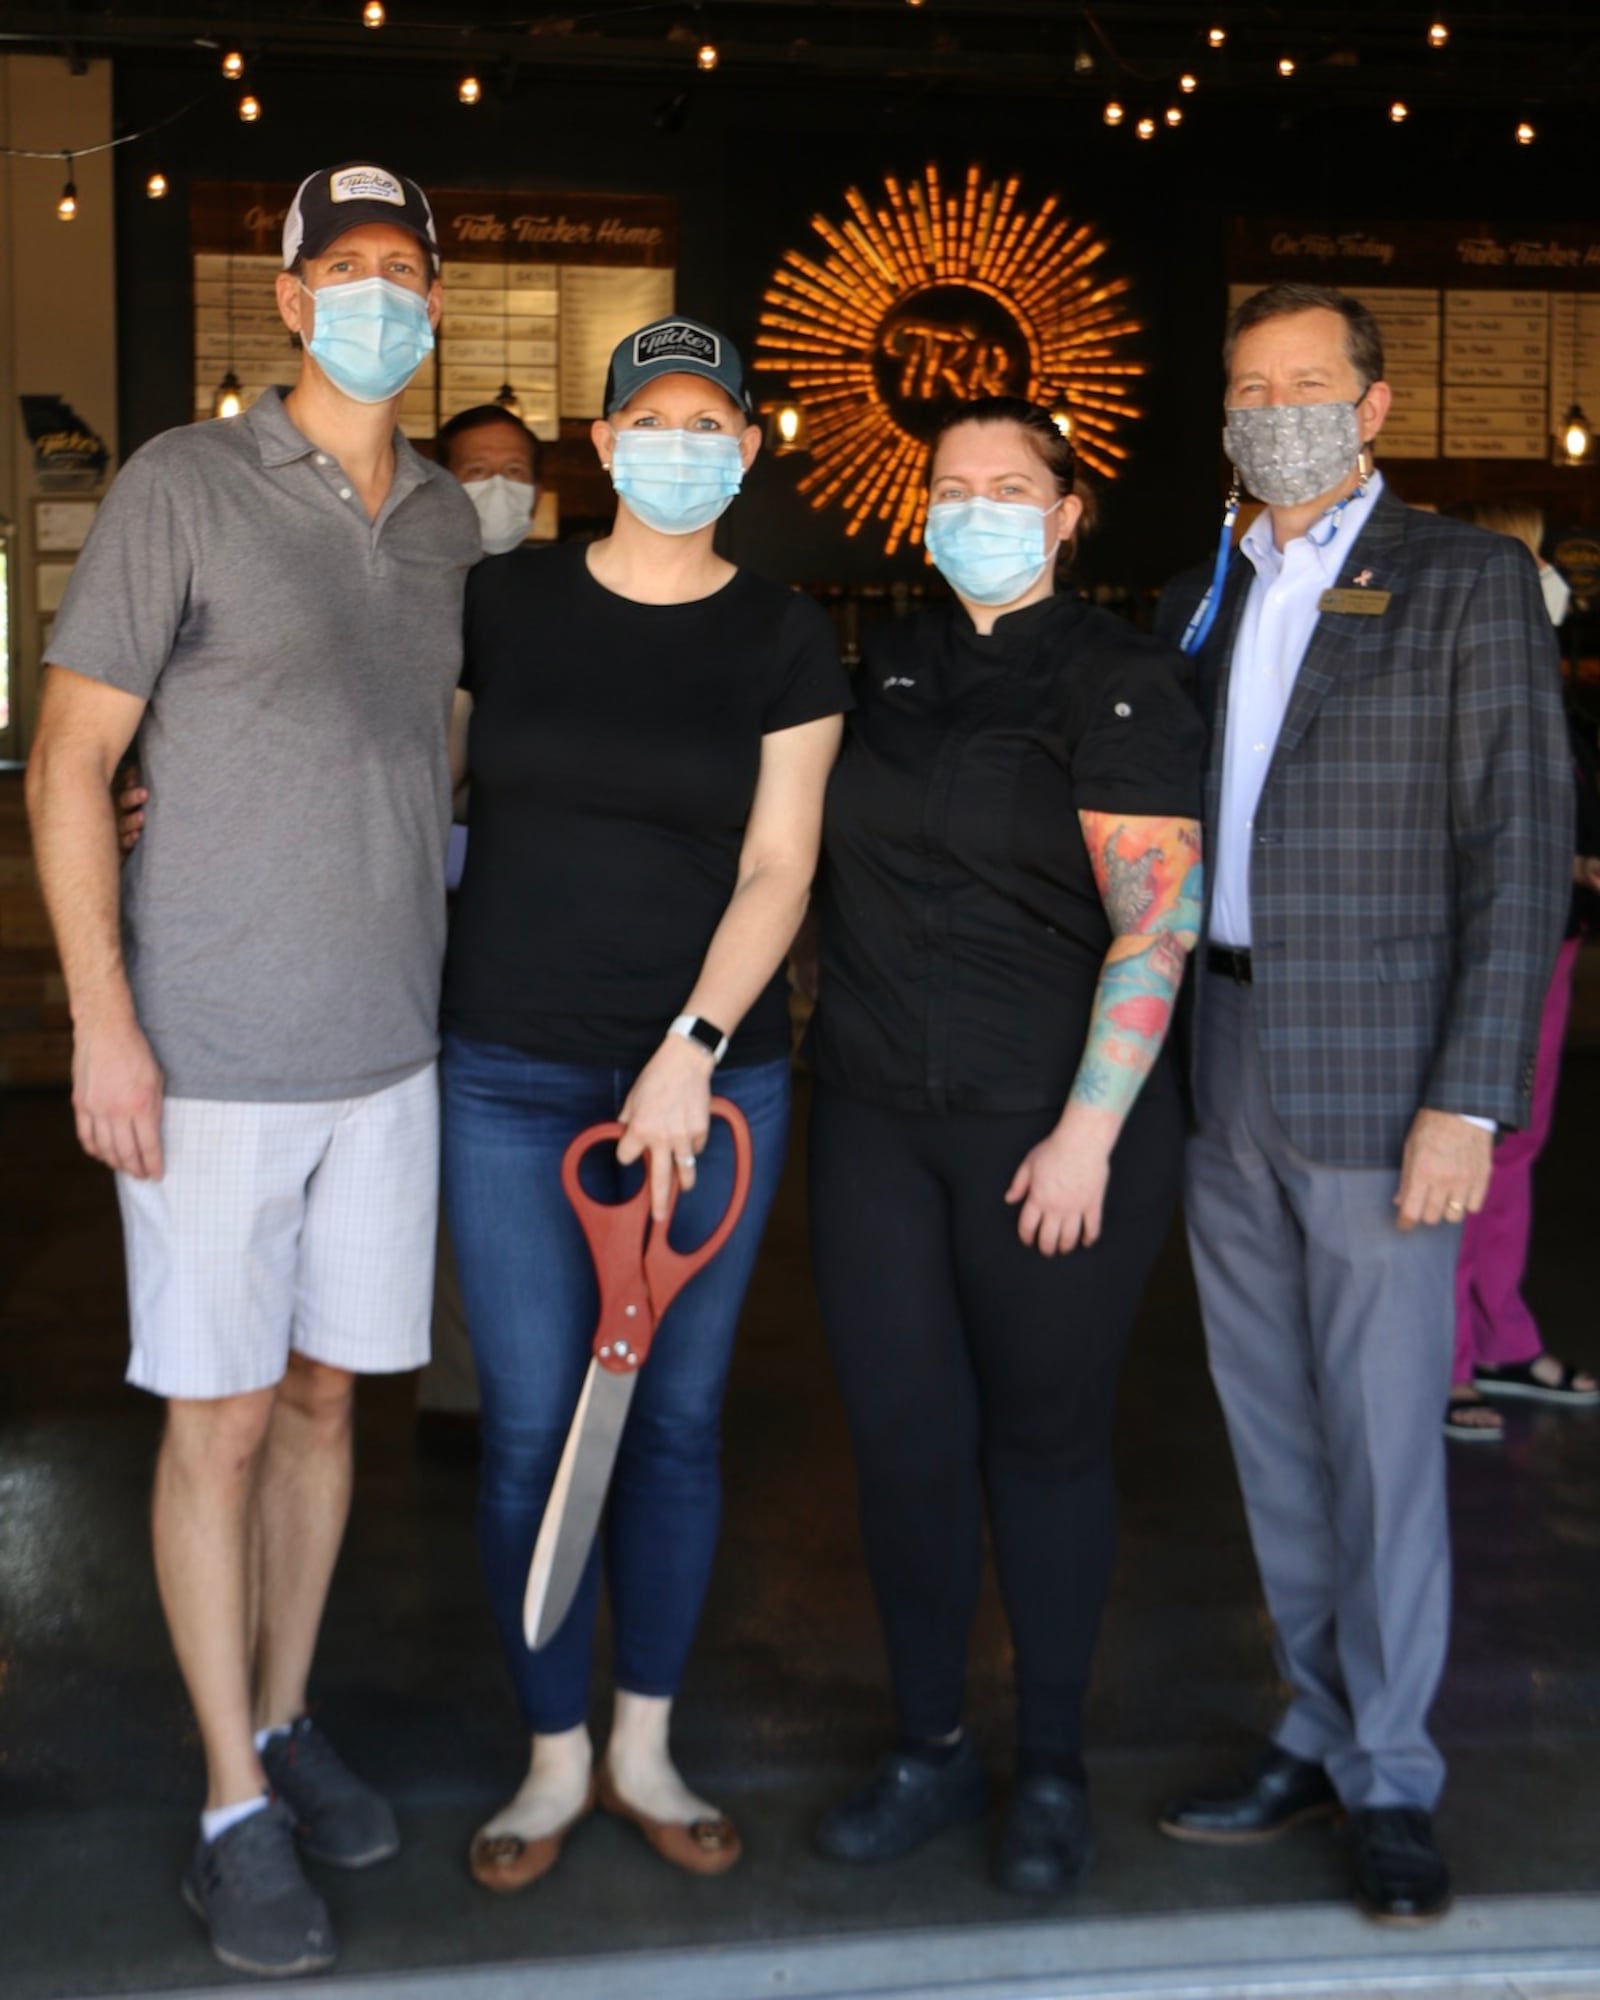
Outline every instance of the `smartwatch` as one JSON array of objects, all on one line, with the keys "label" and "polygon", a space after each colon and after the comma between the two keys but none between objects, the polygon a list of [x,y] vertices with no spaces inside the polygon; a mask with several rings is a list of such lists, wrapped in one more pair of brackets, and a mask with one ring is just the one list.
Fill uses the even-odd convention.
[{"label": "smartwatch", "polygon": [[721,1029],[701,1016],[682,1013],[671,1022],[668,1031],[694,1043],[710,1055],[714,1067],[722,1060],[729,1046],[729,1036]]}]

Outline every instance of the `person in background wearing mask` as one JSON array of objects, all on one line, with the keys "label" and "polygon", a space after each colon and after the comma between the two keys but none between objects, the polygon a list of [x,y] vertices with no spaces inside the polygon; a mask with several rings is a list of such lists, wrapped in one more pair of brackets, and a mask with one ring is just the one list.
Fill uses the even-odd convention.
[{"label": "person in background wearing mask", "polygon": [[[735,1827],[684,1783],[670,1757],[670,1719],[708,1584],[720,1519],[720,1413],[738,1315],[784,1160],[790,1041],[782,967],[810,894],[825,785],[851,698],[825,613],[809,598],[736,568],[715,553],[714,532],[759,448],[738,354],[721,333],[675,317],[640,329],[615,349],[592,441],[619,499],[611,534],[595,542],[521,551],[479,565],[468,588],[465,685],[470,701],[471,840],[450,938],[444,996],[445,1192],[483,1403],[479,1534],[490,1596],[532,1747],[525,1783],[473,1838],[469,1866],[487,1889],[521,1890],[554,1865],[570,1827],[599,1802],[637,1824],[663,1859],[700,1875],[722,1874],[742,1851]],[[598,1297],[589,1249],[560,1184],[564,1148],[588,1124],[619,1118],[627,1127],[600,1195],[614,1200],[630,1164],[645,1161],[657,1218],[677,1181],[676,1240],[702,1242],[730,1200],[734,1159],[725,1126],[708,1139],[713,1086],[747,1117],[755,1166],[746,1211],[725,1247],[667,1313],[623,1431],[602,1537],[611,1600],[616,1693],[607,1752],[597,1773],[587,1724],[603,1551],[597,1547],[564,1624],[537,1654],[523,1640],[522,1607],[532,1551],[591,1356]]]},{"label": "person in background wearing mask", "polygon": [[815,1837],[830,1858],[885,1862],[986,1809],[985,1773],[962,1723],[965,1669],[982,1570],[985,1512],[1014,1647],[1018,1703],[1016,1777],[994,1864],[1000,1884],[1024,1895],[1062,1892],[1086,1866],[1092,1842],[1080,1728],[1091,1662],[1112,1568],[1117,1510],[1110,1435],[1119,1370],[1138,1304],[1177,1203],[1183,1143],[1181,1092],[1166,1036],[1201,912],[1200,785],[1204,735],[1179,654],[1055,585],[1058,559],[1071,553],[1087,504],[1072,450],[1046,411],[1014,398],[958,405],[933,444],[926,547],[956,598],[874,634],[826,810],[810,1153],[812,1245],[819,1301],[855,1444],[865,1551],[888,1649],[900,1738],[862,1788],[825,1814]]},{"label": "person in background wearing mask", "polygon": [[1226,1419],[1290,1703],[1256,1764],[1238,1779],[1179,1801],[1160,1822],[1173,1838],[1226,1844],[1265,1840],[1345,1809],[1358,1905],[1375,1920],[1413,1925],[1443,1915],[1451,1889],[1431,1825],[1445,1770],[1426,1723],[1449,1643],[1449,1533],[1442,1428],[1454,1335],[1453,1284],[1461,1222],[1484,1204],[1496,1128],[1522,1129],[1530,1120],[1539,1019],[1567,900],[1571,799],[1556,649],[1531,558],[1510,540],[1403,506],[1370,458],[1391,401],[1378,326],[1362,304],[1329,288],[1285,283],[1244,300],[1226,330],[1226,450],[1244,486],[1267,506],[1233,552],[1226,524],[1210,593],[1180,581],[1165,598],[1161,625],[1195,653],[1212,730],[1205,812],[1211,879],[1195,1025],[1196,1130],[1188,1147],[1184,1206],[1213,1375]]},{"label": "person in background wearing mask", "polygon": [[461,411],[440,427],[435,444],[439,460],[463,485],[479,514],[485,556],[507,554],[527,540],[539,492],[540,452],[538,440],[521,419],[500,405],[488,404]]},{"label": "person in background wearing mask", "polygon": [[[152,1508],[157,1583],[207,1762],[207,1804],[183,1891],[226,1965],[280,1975],[327,1967],[336,1956],[329,1916],[295,1849],[348,1868],[383,1860],[399,1845],[391,1808],[348,1770],[306,1712],[306,1683],[350,1497],[354,1375],[414,1369],[427,1357],[438,1180],[437,998],[444,934],[443,862],[450,811],[447,723],[460,666],[464,580],[481,551],[476,516],[455,481],[416,455],[395,425],[399,396],[431,345],[441,306],[433,218],[420,188],[360,161],[306,177],[286,214],[277,306],[304,350],[294,388],[267,392],[240,418],[167,432],[131,457],[101,508],[55,627],[28,792],[38,866],[60,948],[74,1021],[74,1109],[84,1148],[116,1170],[127,1254],[133,1349],[128,1378],[168,1403]],[[109,778],[136,733],[156,806],[120,877]]]},{"label": "person in background wearing mask", "polygon": [[[1482,1211],[1465,1219],[1456,1278],[1456,1347],[1452,1382],[1445,1417],[1446,1435],[1464,1442],[1497,1442],[1504,1436],[1504,1417],[1485,1400],[1489,1395],[1578,1408],[1600,1404],[1600,1380],[1545,1352],[1536,1321],[1521,1292],[1532,1227],[1532,1175],[1553,1119],[1573,981],[1589,898],[1600,885],[1600,811],[1591,752],[1575,726],[1571,732],[1577,787],[1577,821],[1568,925],[1541,1015],[1532,1117],[1527,1129],[1507,1134],[1496,1148],[1489,1189]],[[1552,625],[1560,628],[1572,595],[1563,575],[1539,554],[1544,537],[1544,515],[1531,501],[1468,504],[1449,510],[1454,517],[1521,541],[1538,564],[1541,589]]]},{"label": "person in background wearing mask", "polygon": [[[496,403],[462,410],[442,426],[435,440],[437,460],[462,484],[478,512],[485,557],[506,555],[526,542],[539,495],[540,449],[538,440],[520,417]],[[418,1444],[449,1454],[477,1449],[479,1398],[452,1244],[441,1216],[430,1362],[418,1382]],[[464,824],[453,825],[446,886],[459,889],[468,841]],[[466,720],[470,713],[468,697],[458,693],[459,723],[453,731],[455,760],[464,776]],[[465,804],[458,798],[457,811],[464,816]]]}]

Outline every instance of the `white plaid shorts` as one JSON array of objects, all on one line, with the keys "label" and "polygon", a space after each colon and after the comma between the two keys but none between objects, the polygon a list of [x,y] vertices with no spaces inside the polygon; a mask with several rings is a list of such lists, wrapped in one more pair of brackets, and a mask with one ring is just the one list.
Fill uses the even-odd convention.
[{"label": "white plaid shorts", "polygon": [[166,1398],[212,1399],[270,1387],[283,1379],[291,1350],[318,1362],[360,1373],[398,1372],[428,1361],[439,1184],[439,1112],[436,1068],[431,1066],[393,1086],[345,1101],[275,1103],[168,1098],[161,1117],[165,1175],[158,1182],[117,1175],[125,1243],[132,1341],[127,1380]]}]

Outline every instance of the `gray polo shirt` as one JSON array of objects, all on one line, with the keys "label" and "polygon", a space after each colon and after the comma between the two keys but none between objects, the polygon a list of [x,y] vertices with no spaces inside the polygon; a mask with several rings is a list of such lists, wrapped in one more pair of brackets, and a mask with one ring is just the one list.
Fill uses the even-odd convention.
[{"label": "gray polo shirt", "polygon": [[394,484],[375,523],[338,464],[296,430],[275,390],[239,418],[168,431],[136,452],[113,484],[77,564],[48,649],[51,662],[147,700],[137,751],[151,795],[143,838],[123,872],[124,949],[138,1015],[175,1096],[256,1101],[323,1100],[365,1094],[412,1074],[434,1057],[445,916],[443,873],[450,817],[446,726],[461,663],[463,584],[482,549],[476,511],[453,477],[422,460],[397,433]]}]

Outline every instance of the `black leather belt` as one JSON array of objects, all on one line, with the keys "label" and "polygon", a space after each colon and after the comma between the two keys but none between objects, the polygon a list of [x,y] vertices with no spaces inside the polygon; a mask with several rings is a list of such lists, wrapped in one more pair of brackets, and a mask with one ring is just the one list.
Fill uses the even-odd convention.
[{"label": "black leather belt", "polygon": [[1210,944],[1206,948],[1206,964],[1208,971],[1231,978],[1237,983],[1253,983],[1252,956],[1249,948]]}]

